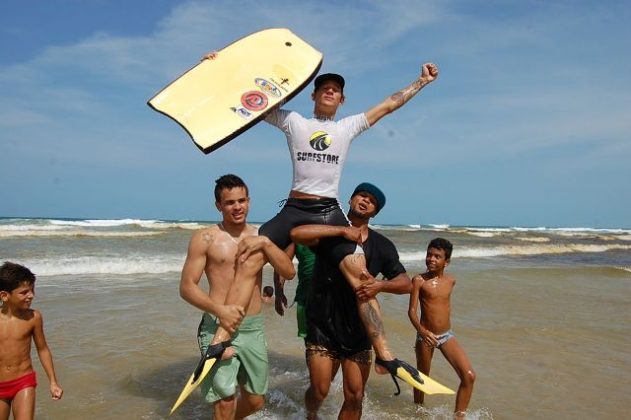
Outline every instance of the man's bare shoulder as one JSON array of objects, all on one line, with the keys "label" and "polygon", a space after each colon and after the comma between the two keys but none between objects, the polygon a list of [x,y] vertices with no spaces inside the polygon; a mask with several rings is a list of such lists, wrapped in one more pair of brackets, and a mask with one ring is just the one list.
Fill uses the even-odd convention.
[{"label": "man's bare shoulder", "polygon": [[218,225],[214,225],[199,229],[194,232],[192,237],[192,241],[201,241],[209,244],[213,242],[213,241],[217,236],[220,231]]},{"label": "man's bare shoulder", "polygon": [[216,241],[219,232],[217,226],[211,226],[194,231],[189,242],[188,251],[188,257],[200,256],[208,253],[212,246]]}]

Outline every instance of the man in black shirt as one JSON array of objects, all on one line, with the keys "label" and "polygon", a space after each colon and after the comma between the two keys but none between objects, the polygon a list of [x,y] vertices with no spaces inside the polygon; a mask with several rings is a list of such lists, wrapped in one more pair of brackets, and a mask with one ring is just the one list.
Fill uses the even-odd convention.
[{"label": "man in black shirt", "polygon": [[[344,380],[344,401],[339,418],[360,418],[365,385],[369,376],[372,359],[371,343],[358,313],[358,297],[360,306],[381,292],[401,294],[409,293],[411,283],[394,245],[389,239],[368,227],[369,220],[377,214],[385,204],[385,194],[371,183],[361,183],[351,195],[348,217],[353,227],[306,225],[293,229],[291,235],[294,242],[311,245],[317,254],[314,277],[308,297],[306,310],[307,320],[306,357],[310,375],[310,386],[304,395],[308,418],[316,418],[318,410],[329,391],[334,364],[341,363]],[[362,284],[355,290],[344,280],[344,276],[338,267],[340,259],[345,255],[344,247],[353,246],[357,243],[361,244],[365,255],[368,272],[364,274]],[[380,273],[384,276],[384,280],[374,279]]]}]

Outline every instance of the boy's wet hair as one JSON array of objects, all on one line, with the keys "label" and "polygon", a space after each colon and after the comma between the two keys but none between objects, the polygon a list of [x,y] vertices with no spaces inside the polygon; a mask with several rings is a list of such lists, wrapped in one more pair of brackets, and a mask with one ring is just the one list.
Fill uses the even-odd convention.
[{"label": "boy's wet hair", "polygon": [[274,292],[274,291],[273,287],[269,286],[265,286],[263,289],[263,295],[266,296],[273,296]]},{"label": "boy's wet hair", "polygon": [[227,174],[220,177],[215,181],[216,185],[215,184],[214,194],[216,202],[221,202],[221,192],[226,189],[230,190],[234,188],[243,187],[246,192],[246,196],[249,196],[249,192],[247,186],[241,178],[235,175],[231,174]]},{"label": "boy's wet hair", "polygon": [[427,249],[432,248],[438,249],[440,250],[444,250],[446,259],[450,259],[452,254],[453,246],[449,240],[442,238],[434,238],[429,244],[427,248]]},{"label": "boy's wet hair", "polygon": [[0,291],[11,292],[19,287],[22,283],[26,283],[32,286],[35,282],[35,275],[27,268],[22,265],[6,261],[0,268]]}]

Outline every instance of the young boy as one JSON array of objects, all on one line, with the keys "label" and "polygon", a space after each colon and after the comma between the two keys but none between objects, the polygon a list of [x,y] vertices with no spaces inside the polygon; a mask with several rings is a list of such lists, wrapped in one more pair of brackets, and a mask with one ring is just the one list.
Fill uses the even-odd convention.
[{"label": "young boy", "polygon": [[[467,356],[451,331],[450,320],[450,297],[456,282],[454,278],[444,273],[445,268],[449,264],[453,246],[448,240],[441,238],[436,238],[429,243],[425,261],[427,269],[425,273],[417,275],[413,278],[408,313],[409,319],[417,331],[415,349],[418,369],[425,374],[429,375],[431,362],[435,348],[439,348],[447,360],[457,373],[461,381],[457,393],[454,414],[454,418],[464,418],[471,396],[475,379],[475,373]],[[414,402],[421,405],[424,400],[424,394],[414,389]],[[422,318],[418,318],[417,307],[420,303]]]},{"label": "young boy", "polygon": [[35,276],[28,268],[11,262],[5,262],[0,268],[0,297],[2,304],[0,315],[0,420],[8,420],[12,408],[14,419],[34,419],[36,375],[33,369],[30,354],[32,339],[35,343],[41,363],[49,379],[51,396],[55,400],[61,399],[63,392],[62,388],[58,385],[53,365],[52,355],[46,342],[43,330],[43,319],[40,312],[30,308],[34,295]]}]

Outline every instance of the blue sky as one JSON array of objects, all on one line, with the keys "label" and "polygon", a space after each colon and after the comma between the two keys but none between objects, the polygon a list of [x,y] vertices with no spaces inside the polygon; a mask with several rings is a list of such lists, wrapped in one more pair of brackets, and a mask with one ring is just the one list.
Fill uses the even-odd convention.
[{"label": "blue sky", "polygon": [[[346,102],[337,116],[362,112],[416,79],[422,62],[433,61],[440,67],[440,77],[404,107],[384,119],[354,142],[341,183],[341,200],[344,204],[357,182],[370,181],[383,188],[389,201],[374,223],[583,227],[631,227],[631,34],[629,2],[567,1],[309,1],[295,0],[262,2],[230,0],[222,1],[4,0],[0,17],[0,179],[2,190],[0,217],[141,218],[215,220],[218,216],[212,202],[214,179],[225,173],[240,174],[252,189],[251,221],[264,221],[278,212],[277,201],[285,197],[290,187],[291,169],[284,135],[263,122],[208,156],[201,153],[177,124],[147,107],[146,101],[169,82],[195,64],[203,53],[222,47],[247,34],[267,27],[287,27],[324,53],[323,71],[341,72],[347,79]],[[306,90],[285,106],[310,116],[313,105]]]}]

